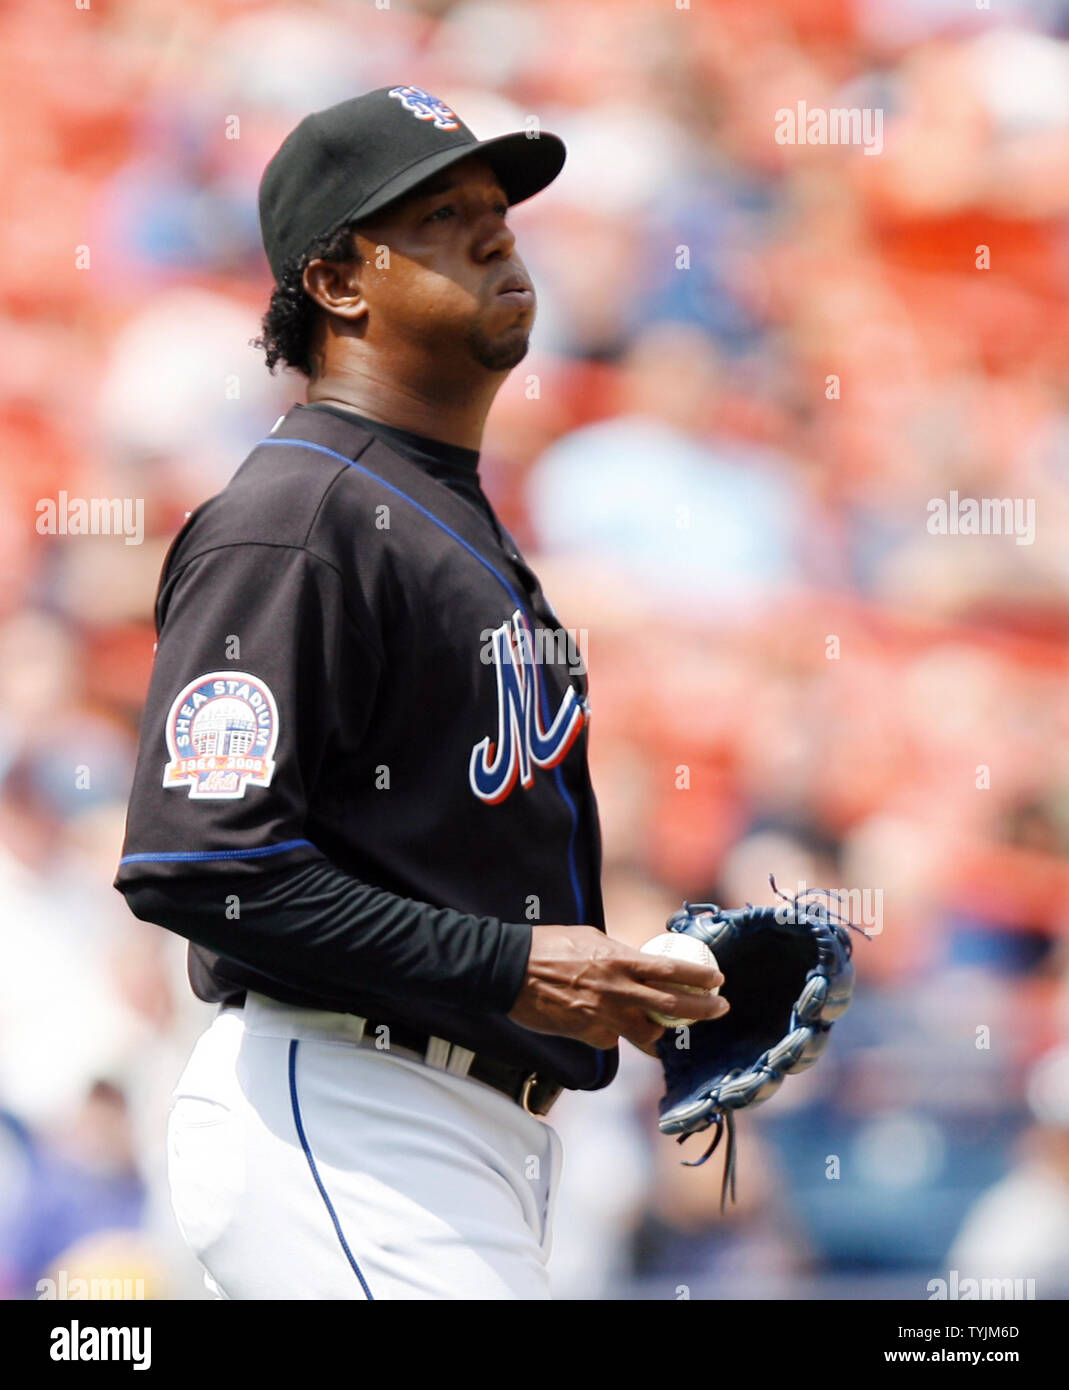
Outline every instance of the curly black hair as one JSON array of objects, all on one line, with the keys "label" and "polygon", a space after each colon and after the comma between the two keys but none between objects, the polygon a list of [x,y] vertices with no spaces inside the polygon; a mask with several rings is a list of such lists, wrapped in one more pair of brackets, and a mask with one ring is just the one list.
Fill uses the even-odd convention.
[{"label": "curly black hair", "polygon": [[287,263],[272,293],[268,309],[263,317],[261,336],[250,341],[251,345],[264,351],[268,370],[273,373],[280,361],[311,378],[316,371],[310,350],[313,330],[320,310],[304,289],[302,281],[304,270],[310,261],[317,258],[340,261],[361,260],[352,237],[357,224],[348,223],[316,239],[302,256]]}]

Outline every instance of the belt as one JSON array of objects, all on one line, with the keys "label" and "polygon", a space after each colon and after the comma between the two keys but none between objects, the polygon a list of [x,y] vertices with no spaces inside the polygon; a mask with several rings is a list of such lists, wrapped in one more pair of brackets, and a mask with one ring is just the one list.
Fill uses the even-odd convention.
[{"label": "belt", "polygon": [[423,1033],[403,1025],[311,1008],[290,1006],[253,992],[246,992],[242,1000],[221,1007],[237,1009],[252,1017],[254,1029],[278,1036],[297,1036],[346,1041],[352,1044],[405,1055],[432,1068],[488,1084],[534,1116],[546,1116],[564,1088],[527,1068],[506,1064],[435,1036]]},{"label": "belt", "polygon": [[380,1027],[387,1028],[390,1045],[388,1051],[399,1048],[416,1054],[429,1065],[474,1079],[490,1086],[520,1105],[529,1115],[542,1116],[547,1115],[564,1088],[525,1068],[509,1065],[448,1043],[445,1039],[415,1032],[393,1024],[378,1024],[372,1020],[366,1020],[364,1035],[368,1045],[374,1045],[376,1030]]}]

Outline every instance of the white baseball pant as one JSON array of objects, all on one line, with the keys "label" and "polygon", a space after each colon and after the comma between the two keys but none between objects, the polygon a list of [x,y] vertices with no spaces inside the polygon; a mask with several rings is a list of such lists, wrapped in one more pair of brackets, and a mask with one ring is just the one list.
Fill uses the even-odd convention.
[{"label": "white baseball pant", "polygon": [[172,1204],[182,1234],[206,1271],[206,1284],[216,1297],[234,1299],[547,1299],[553,1209],[562,1163],[561,1141],[553,1129],[489,1086],[399,1053],[355,1044],[359,1021],[348,1015],[292,1008],[251,993],[243,1009],[224,1007],[197,1043],[173,1095],[168,1128],[168,1170]]}]

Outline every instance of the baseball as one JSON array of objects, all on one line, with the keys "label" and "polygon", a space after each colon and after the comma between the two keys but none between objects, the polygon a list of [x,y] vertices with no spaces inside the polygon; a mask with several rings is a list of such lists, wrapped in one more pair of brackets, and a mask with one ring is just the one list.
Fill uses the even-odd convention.
[{"label": "baseball", "polygon": [[[640,949],[643,953],[670,956],[718,969],[716,957],[710,948],[703,942],[694,937],[676,932],[662,932],[645,943]],[[697,1020],[685,1018],[667,1016],[655,1011],[649,1011],[648,1017],[666,1027],[691,1026]],[[688,992],[700,994],[706,992],[696,986],[685,986]],[[719,986],[707,992],[715,994],[719,993]]]}]

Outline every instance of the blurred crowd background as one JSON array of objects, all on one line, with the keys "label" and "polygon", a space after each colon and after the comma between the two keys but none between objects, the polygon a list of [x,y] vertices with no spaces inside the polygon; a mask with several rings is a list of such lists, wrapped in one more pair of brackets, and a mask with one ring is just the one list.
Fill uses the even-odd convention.
[{"label": "blurred crowd background", "polygon": [[[143,1278],[148,1297],[200,1298],[199,1277],[170,1222],[162,1163],[167,1095],[209,1013],[186,989],[183,942],[132,918],[112,886],[153,647],[152,604],[163,554],[188,511],[225,484],[251,446],[304,391],[299,376],[270,377],[251,346],[270,290],[257,232],[255,189],[269,155],[305,113],[387,82],[422,85],[455,107],[481,138],[519,127],[532,113],[570,147],[562,177],[510,218],[540,294],[533,348],[493,408],[480,467],[487,492],[531,559],[564,624],[582,632],[591,675],[593,768],[604,821],[609,931],[638,945],[682,900],[769,901],[768,880],[869,892],[874,939],[856,942],[859,990],[825,1060],[741,1124],[738,1208],[719,1215],[719,1159],[693,1170],[656,1130],[658,1064],[625,1045],[619,1081],[602,1094],[565,1096],[554,1113],[568,1151],[552,1265],[561,1298],[924,1298],[948,1274],[1034,1279],[1037,1298],[1069,1294],[1069,698],[1069,4],[1062,0],[980,7],[954,0],[482,0],[405,3],[113,0],[45,7],[24,1],[0,10],[0,345],[0,1289],[22,1299],[52,1270]],[[883,149],[776,143],[776,111],[798,104],[883,111]],[[144,498],[145,537],[40,535],[35,506],[59,496]],[[931,534],[928,504],[951,496],[1032,501],[1035,536]]]}]

